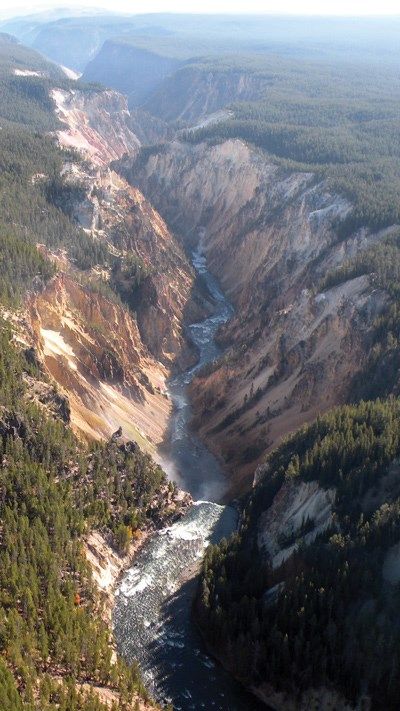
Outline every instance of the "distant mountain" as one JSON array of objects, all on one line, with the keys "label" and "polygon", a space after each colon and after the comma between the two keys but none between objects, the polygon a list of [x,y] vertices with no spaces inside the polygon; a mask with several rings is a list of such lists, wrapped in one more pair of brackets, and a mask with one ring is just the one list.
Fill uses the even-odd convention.
[{"label": "distant mountain", "polygon": [[[328,58],[362,60],[375,58],[381,62],[394,63],[399,51],[398,42],[399,18],[312,18],[268,16],[251,16],[163,14],[139,14],[126,16],[99,11],[88,16],[85,11],[70,16],[61,10],[59,15],[47,17],[43,15],[31,15],[11,19],[3,24],[3,29],[19,38],[61,64],[82,72],[107,40],[123,37],[135,40],[143,36],[158,38],[165,36],[173,37],[179,43],[186,42],[191,57],[212,53],[237,51],[256,53],[275,52],[287,56],[306,56],[324,60]],[[129,61],[124,70],[130,72],[135,68]],[[101,80],[107,85],[106,72]]]}]

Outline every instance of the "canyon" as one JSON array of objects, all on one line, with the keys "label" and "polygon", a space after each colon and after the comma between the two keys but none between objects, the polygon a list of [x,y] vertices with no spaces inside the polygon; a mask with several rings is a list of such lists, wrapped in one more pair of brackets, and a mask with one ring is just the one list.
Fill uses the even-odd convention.
[{"label": "canyon", "polygon": [[[388,297],[384,290],[375,287],[367,275],[353,277],[331,287],[324,285],[325,275],[396,232],[396,226],[377,231],[363,228],[345,239],[338,238],[336,225],[348,215],[353,205],[315,173],[290,170],[268,160],[262,151],[236,139],[213,144],[174,140],[149,149],[141,148],[130,128],[107,131],[106,127],[120,101],[108,91],[99,97],[72,91],[68,97],[54,93],[59,115],[68,128],[57,133],[61,144],[80,150],[86,161],[65,163],[64,178],[73,185],[84,186],[83,195],[72,207],[75,218],[93,239],[105,242],[117,254],[137,253],[148,272],[135,294],[135,319],[120,304],[112,304],[101,295],[88,294],[74,265],[63,263],[67,273],[58,274],[32,302],[31,321],[37,345],[49,373],[69,395],[72,425],[87,436],[106,437],[121,425],[123,433],[159,458],[171,477],[198,497],[218,501],[241,495],[266,474],[259,465],[284,437],[350,397],[354,380],[367,361],[372,323],[384,312]],[[193,633],[188,612],[203,549],[210,540],[209,522],[229,515],[229,507],[212,509],[205,522],[196,506],[181,522],[146,539],[133,563],[116,561],[104,541],[89,540],[92,548],[105,567],[99,582],[110,590],[118,650],[128,659],[138,655],[148,683],[157,697],[189,709],[195,694],[200,704],[201,668],[189,686],[186,671],[199,658],[209,668],[203,641]],[[311,544],[334,525],[335,488],[324,489],[315,481],[305,484],[285,484],[258,521],[258,546],[277,570],[302,546]],[[340,694],[325,688],[309,689],[299,701],[264,684],[252,689],[257,697],[274,709],[299,708],[336,703],[350,709]],[[222,669],[214,668],[213,699],[219,709],[257,707],[257,702],[225,679]],[[271,605],[281,590],[279,585],[264,594]],[[159,596],[159,581],[165,577],[165,595]],[[64,255],[53,253],[52,257],[60,266]],[[195,521],[196,537],[190,526],[191,515]],[[107,353],[106,343],[113,343],[113,353]],[[104,145],[104,135],[110,136],[110,145]],[[130,115],[123,103],[122,117]],[[303,534],[305,521],[311,530]],[[125,292],[131,289],[128,277]]]},{"label": "canyon", "polygon": [[[165,382],[171,371],[194,365],[197,355],[185,332],[185,323],[199,318],[211,306],[197,284],[194,270],[179,244],[160,216],[138,190],[132,187],[110,168],[110,162],[128,151],[131,155],[138,151],[139,142],[128,126],[129,113],[123,96],[111,91],[71,91],[53,90],[52,97],[63,126],[56,136],[62,146],[76,151],[79,159],[65,162],[62,173],[65,183],[71,187],[72,199],[66,208],[94,243],[105,245],[112,255],[123,258],[132,252],[137,255],[140,284],[136,290],[133,315],[110,294],[100,290],[93,292],[94,283],[111,279],[110,273],[104,272],[87,277],[68,257],[65,250],[52,250],[39,246],[43,253],[55,263],[58,272],[48,285],[30,300],[28,310],[29,325],[25,336],[43,360],[46,369],[70,399],[72,426],[86,437],[107,438],[122,425],[125,437],[134,439],[154,454],[166,435],[171,409]],[[121,292],[131,294],[134,290],[135,273],[131,276],[128,270],[118,266],[113,275]]]},{"label": "canyon", "polygon": [[265,456],[284,436],[350,396],[355,375],[362,370],[368,356],[371,326],[388,302],[385,293],[373,286],[367,276],[360,276],[328,289],[323,286],[324,276],[359,253],[396,232],[396,227],[375,231],[363,228],[346,239],[337,238],[336,225],[351,211],[351,203],[313,173],[290,171],[268,160],[263,152],[239,140],[228,140],[215,145],[172,142],[146,154],[145,158],[121,158],[117,168],[129,182],[140,188],[186,245],[195,245],[200,232],[209,270],[221,280],[222,287],[235,307],[235,316],[218,332],[218,341],[226,348],[223,356],[198,373],[190,387],[193,410],[193,426],[213,451],[227,463],[231,495],[236,495],[249,487],[255,469]]},{"label": "canyon", "polygon": [[[3,659],[26,703],[32,684],[47,695],[45,674],[68,694],[67,673],[83,708],[113,708],[125,703],[135,709],[175,708],[179,711],[214,708],[218,711],[396,708],[399,686],[395,670],[399,644],[398,607],[400,516],[400,379],[400,204],[398,200],[398,79],[380,67],[351,69],[346,77],[341,63],[315,62],[288,43],[278,57],[253,41],[257,28],[232,24],[224,37],[201,30],[212,21],[201,18],[186,36],[184,15],[172,27],[167,17],[108,21],[104,18],[17,27],[71,70],[52,64],[6,36],[0,37],[0,68],[6,100],[1,108],[1,275],[0,442],[2,449],[4,542],[12,552],[3,555],[4,615],[12,631]],[[45,555],[54,568],[56,616],[35,591],[44,575],[36,575],[31,599],[24,557],[33,555],[32,571],[41,570],[44,545],[32,546],[31,532],[42,515],[44,524],[33,534],[54,547]],[[51,654],[41,629],[32,634],[30,671],[18,651],[19,624],[29,624],[31,610],[38,623],[46,617]],[[17,540],[20,593],[14,594],[13,542]],[[87,46],[68,45],[87,31]],[[96,655],[87,650],[86,633],[95,641]],[[238,55],[251,42],[254,52]]]}]

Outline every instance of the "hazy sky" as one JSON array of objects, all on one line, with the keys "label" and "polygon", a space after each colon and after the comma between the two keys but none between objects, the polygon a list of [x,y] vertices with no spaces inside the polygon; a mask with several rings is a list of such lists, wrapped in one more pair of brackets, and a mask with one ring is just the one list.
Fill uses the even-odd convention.
[{"label": "hazy sky", "polygon": [[30,3],[25,0],[0,0],[0,15],[10,15],[21,11],[34,12],[45,7],[63,7],[67,6],[82,7],[101,7],[116,11],[121,11],[134,13],[153,12],[194,12],[213,13],[217,12],[254,13],[324,14],[363,15],[391,15],[400,14],[399,0],[185,0],[145,0],[93,0],[59,0]]}]

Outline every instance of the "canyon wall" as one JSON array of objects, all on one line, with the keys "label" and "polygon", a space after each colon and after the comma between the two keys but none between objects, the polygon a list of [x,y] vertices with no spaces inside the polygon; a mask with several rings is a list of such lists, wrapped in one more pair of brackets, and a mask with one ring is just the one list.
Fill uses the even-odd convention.
[{"label": "canyon wall", "polygon": [[[109,264],[82,271],[64,250],[45,250],[57,266],[58,274],[40,293],[32,296],[29,309],[30,329],[34,336],[33,343],[47,370],[70,399],[72,424],[87,437],[108,437],[121,426],[124,434],[153,451],[164,438],[171,407],[165,391],[165,379],[171,370],[195,363],[196,355],[184,332],[185,319],[193,320],[204,310],[204,302],[196,285],[194,273],[182,249],[162,219],[138,189],[131,186],[109,167],[109,162],[126,154],[137,155],[140,143],[128,124],[131,118],[124,98],[114,91],[53,90],[52,95],[57,113],[64,126],[57,134],[59,143],[78,152],[81,157],[68,156],[62,170],[62,180],[69,190],[63,192],[65,204],[60,205],[83,229],[94,245],[104,246],[110,255]],[[126,306],[114,295],[120,292]],[[106,289],[108,282],[115,290]]]},{"label": "canyon wall", "polygon": [[[196,287],[194,272],[181,247],[160,216],[139,190],[131,186],[109,167],[111,150],[118,158],[127,153],[135,155],[139,141],[130,129],[130,114],[126,107],[125,99],[115,92],[103,91],[93,99],[90,93],[72,92],[68,98],[55,96],[59,114],[67,127],[58,133],[60,144],[70,146],[72,137],[90,161],[83,164],[67,163],[64,168],[64,178],[73,185],[77,184],[84,188],[84,194],[72,207],[75,217],[92,238],[107,244],[112,252],[124,256],[134,253],[142,260],[146,273],[133,304],[143,340],[157,358],[169,367],[176,363],[181,367],[194,361],[195,356],[184,336],[184,322],[199,315],[203,307],[201,295]],[[97,134],[106,135],[106,149],[93,154],[100,144]],[[113,110],[117,103],[123,104],[117,124],[113,123]],[[118,275],[121,280],[126,279],[125,290],[132,290],[126,273]],[[92,131],[89,135],[85,129],[89,123]],[[84,116],[76,120],[78,109]]]},{"label": "canyon wall", "polygon": [[141,105],[163,80],[181,64],[180,60],[172,56],[164,56],[156,51],[152,51],[130,43],[128,37],[127,41],[115,39],[107,40],[93,59],[87,64],[83,76],[84,80],[104,83],[128,95],[130,107]]},{"label": "canyon wall", "polygon": [[67,90],[54,89],[51,94],[55,104],[56,115],[66,127],[58,133],[60,144],[67,148],[75,149],[96,165],[103,166],[127,153],[134,155],[138,153],[140,142],[129,126],[130,115],[127,106],[126,98],[112,90],[92,90],[88,89],[77,90],[73,89]]},{"label": "canyon wall", "polygon": [[360,277],[324,291],[322,284],[327,271],[389,234],[391,229],[374,234],[364,228],[346,240],[339,240],[335,225],[349,213],[351,205],[345,198],[334,193],[327,182],[314,174],[289,170],[275,164],[262,152],[238,140],[230,140],[216,145],[173,142],[132,160],[120,160],[119,171],[143,191],[186,245],[202,241],[210,270],[219,278],[225,291],[236,307],[236,316],[218,336],[227,349],[225,355],[211,367],[200,373],[190,388],[195,414],[194,425],[214,451],[227,461],[233,478],[233,491],[237,492],[249,485],[255,466],[283,436],[348,397],[354,377],[367,358],[370,325],[385,305],[386,294],[372,287],[367,277]]},{"label": "canyon wall", "polygon": [[72,425],[87,436],[109,438],[121,425],[124,436],[141,442],[146,449],[154,448],[163,438],[170,411],[170,404],[164,395],[166,370],[152,358],[142,343],[136,322],[126,309],[101,295],[93,293],[66,274],[58,273],[41,293],[32,298],[29,311],[37,349],[49,373],[68,395],[70,403]]},{"label": "canyon wall", "polygon": [[265,91],[267,80],[258,74],[248,72],[244,69],[220,66],[216,70],[210,62],[204,65],[200,62],[184,66],[167,76],[158,88],[147,100],[144,104],[144,108],[153,115],[169,122],[179,121],[187,125],[191,125],[208,116],[227,107],[234,101],[256,101],[262,97]]}]

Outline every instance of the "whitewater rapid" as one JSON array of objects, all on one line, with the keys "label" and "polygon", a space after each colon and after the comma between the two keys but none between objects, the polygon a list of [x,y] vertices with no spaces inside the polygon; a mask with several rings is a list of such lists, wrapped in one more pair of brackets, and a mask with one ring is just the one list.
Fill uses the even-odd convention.
[{"label": "whitewater rapid", "polygon": [[188,711],[200,709],[212,709],[216,711],[250,711],[263,707],[209,657],[190,615],[198,579],[197,574],[206,546],[230,535],[237,527],[238,512],[232,507],[218,505],[226,489],[225,478],[219,462],[189,428],[191,411],[187,396],[187,387],[197,370],[217,357],[220,352],[214,340],[217,329],[233,315],[233,308],[224,296],[217,282],[208,271],[201,246],[193,253],[193,266],[203,279],[215,306],[211,317],[189,327],[191,336],[199,351],[199,361],[195,367],[171,379],[168,392],[174,404],[168,451],[162,462],[170,477],[197,500],[186,516],[173,525],[154,534],[145,544],[124,576],[117,591],[114,615],[114,630],[119,651],[128,662],[136,659],[139,663],[147,686],[158,701],[172,703],[175,711]]},{"label": "whitewater rapid", "polygon": [[173,525],[154,534],[139,552],[132,567],[124,576],[117,591],[114,615],[114,628],[119,651],[127,661],[138,660],[147,687],[159,702],[172,703],[175,711],[188,711],[211,708],[215,711],[250,711],[263,707],[250,695],[218,664],[211,659],[191,618],[191,609],[198,580],[196,573],[206,546],[219,541],[233,531],[237,524],[237,512],[232,507],[206,502],[196,502],[185,517]]}]

